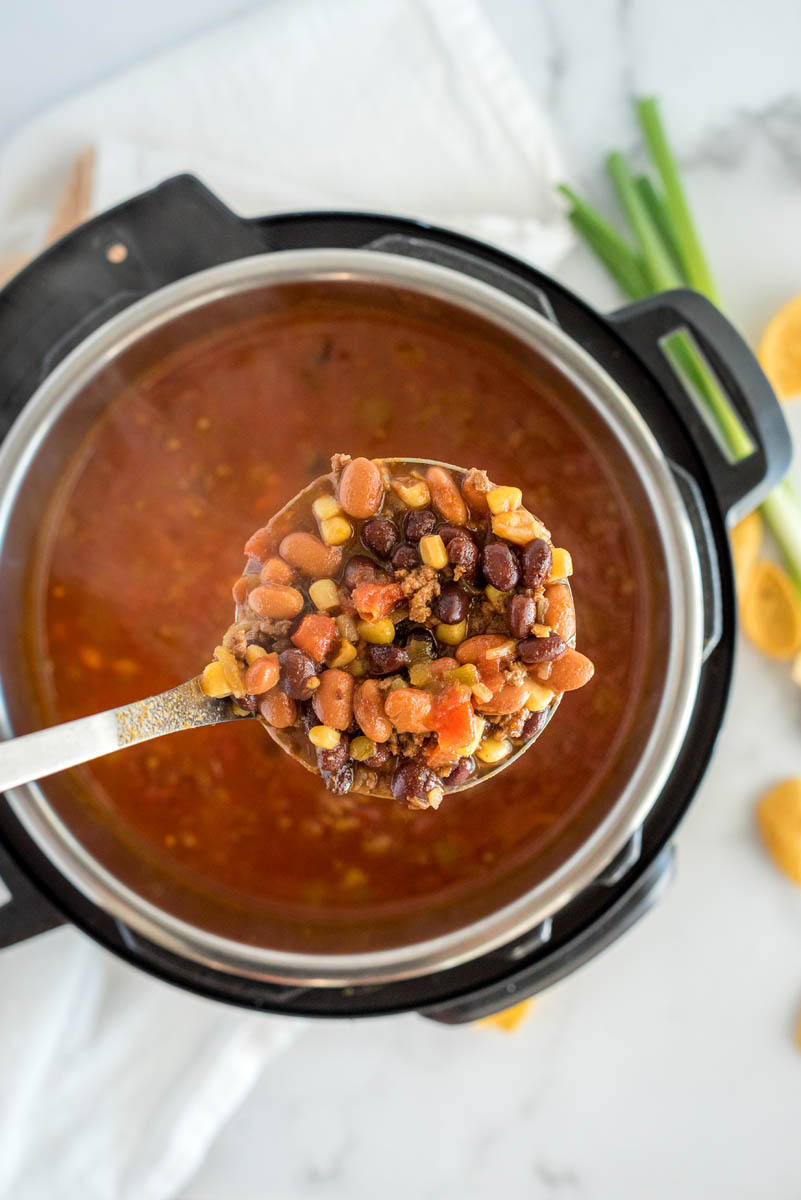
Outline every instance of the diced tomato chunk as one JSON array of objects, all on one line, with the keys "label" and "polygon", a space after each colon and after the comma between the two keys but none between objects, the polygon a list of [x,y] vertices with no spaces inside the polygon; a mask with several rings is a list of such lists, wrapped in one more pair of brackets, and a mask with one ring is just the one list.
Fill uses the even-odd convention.
[{"label": "diced tomato chunk", "polygon": [[370,621],[376,621],[388,616],[392,611],[403,600],[403,591],[399,584],[389,584],[361,583],[352,591],[353,599],[360,616],[364,619]]},{"label": "diced tomato chunk", "polygon": [[448,687],[435,698],[432,726],[437,735],[440,748],[444,751],[455,750],[468,745],[472,739],[474,711],[472,706],[470,689],[460,684],[455,684]]},{"label": "diced tomato chunk", "polygon": [[308,653],[316,663],[322,663],[332,648],[338,635],[336,624],[332,618],[323,614],[307,614],[302,619],[297,629],[290,637],[294,645]]}]

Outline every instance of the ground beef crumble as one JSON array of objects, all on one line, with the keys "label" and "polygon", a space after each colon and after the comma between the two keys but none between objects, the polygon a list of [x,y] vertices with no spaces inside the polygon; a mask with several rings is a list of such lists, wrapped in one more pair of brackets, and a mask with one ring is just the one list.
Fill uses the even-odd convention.
[{"label": "ground beef crumble", "polygon": [[470,468],[465,477],[465,484],[472,486],[475,491],[479,493],[486,493],[492,490],[493,485],[490,480],[486,471],[476,468]]},{"label": "ground beef crumble", "polygon": [[500,717],[494,722],[495,728],[499,736],[515,738],[519,738],[522,734],[523,727],[531,714],[528,710],[524,709],[517,712]]},{"label": "ground beef crumble", "polygon": [[432,566],[423,565],[410,571],[401,570],[396,572],[396,577],[401,584],[403,595],[409,599],[409,616],[412,621],[420,624],[424,623],[431,617],[432,601],[440,594],[440,584],[438,580],[436,571]]}]

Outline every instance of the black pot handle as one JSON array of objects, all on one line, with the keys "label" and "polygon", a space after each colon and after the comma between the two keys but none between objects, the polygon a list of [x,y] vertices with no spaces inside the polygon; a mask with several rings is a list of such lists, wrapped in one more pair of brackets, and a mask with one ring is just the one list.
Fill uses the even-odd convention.
[{"label": "black pot handle", "polygon": [[10,946],[65,923],[65,918],[44,896],[18,866],[4,846],[0,842],[0,878],[11,895],[6,902],[0,901],[0,949]]},{"label": "black pot handle", "polygon": [[[692,435],[708,469],[722,512],[735,522],[765,498],[785,475],[791,460],[791,440],[781,409],[772,389],[751,350],[729,321],[702,295],[688,289],[677,289],[639,301],[612,314],[610,320],[626,343],[639,355],[661,383]],[[734,463],[727,459],[717,439],[691,399],[662,348],[663,339],[683,329],[691,333],[754,444],[754,452]]]},{"label": "black pot handle", "polygon": [[4,435],[15,413],[60,360],[95,329],[135,301],[172,282],[203,269],[270,249],[267,231],[256,222],[238,217],[191,175],[171,179],[81,225],[45,251],[0,290],[0,345],[4,346],[0,374],[0,436]]}]

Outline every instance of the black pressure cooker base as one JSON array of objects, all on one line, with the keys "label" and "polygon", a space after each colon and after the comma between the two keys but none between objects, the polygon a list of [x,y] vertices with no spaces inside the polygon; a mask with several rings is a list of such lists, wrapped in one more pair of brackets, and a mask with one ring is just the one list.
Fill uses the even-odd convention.
[{"label": "black pressure cooker base", "polygon": [[[247,221],[237,217],[192,177],[181,176],[94,219],[52,247],[0,292],[0,434],[4,435],[38,385],[73,347],[117,312],[168,283],[216,264],[264,252],[309,247],[348,247],[414,254],[475,275],[554,320],[604,367],[639,409],[674,468],[692,511],[705,587],[705,659],[689,731],[666,785],[641,829],[597,880],[557,914],[512,943],[469,962],[434,974],[378,986],[309,988],[278,985],[213,970],[154,945],[114,919],[69,884],[27,834],[4,798],[0,803],[0,872],[13,897],[0,911],[0,947],[69,921],[126,961],[192,992],[252,1009],[305,1016],[342,1017],[384,1015],[415,1009],[440,1022],[457,1023],[493,1013],[542,989],[574,970],[621,934],[658,898],[673,874],[673,853],[668,842],[697,788],[713,751],[727,702],[735,647],[734,589],[724,517],[771,488],[786,470],[790,445],[774,397],[745,345],[710,305],[690,292],[671,293],[630,307],[606,320],[549,277],[496,249],[445,230],[399,218],[355,213],[300,213]],[[744,463],[727,464],[658,347],[665,332],[689,326],[730,396],[757,449]],[[108,250],[120,243],[127,249],[124,259]]]}]

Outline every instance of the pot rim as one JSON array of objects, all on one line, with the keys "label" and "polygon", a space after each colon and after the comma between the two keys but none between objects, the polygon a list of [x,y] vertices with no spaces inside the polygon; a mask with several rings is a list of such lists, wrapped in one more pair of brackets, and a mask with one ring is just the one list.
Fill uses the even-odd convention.
[{"label": "pot rim", "polygon": [[[12,426],[0,450],[0,551],[22,479],[55,420],[100,369],[159,327],[193,311],[241,293],[283,283],[342,282],[401,287],[456,306],[501,329],[549,360],[573,383],[600,414],[637,468],[661,537],[668,569],[671,642],[660,706],[643,753],[617,801],[588,839],[550,876],[517,899],[481,919],[427,941],[357,954],[303,954],[252,945],[205,931],[147,901],[91,856],[51,807],[38,783],[8,791],[8,801],[22,825],[61,874],[91,902],[153,943],[211,969],[270,982],[319,987],[378,984],[421,976],[455,967],[510,942],[538,926],[582,892],[618,854],[645,819],[663,788],[687,731],[702,664],[702,583],[692,526],[668,462],[649,427],[620,387],[596,360],[556,324],[499,289],[452,268],[411,257],[369,250],[315,248],[272,252],[240,259],[189,275],[135,302],[84,339],[40,384]],[[0,734],[14,736],[0,679]]]}]

